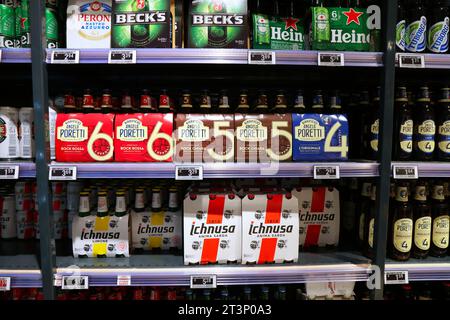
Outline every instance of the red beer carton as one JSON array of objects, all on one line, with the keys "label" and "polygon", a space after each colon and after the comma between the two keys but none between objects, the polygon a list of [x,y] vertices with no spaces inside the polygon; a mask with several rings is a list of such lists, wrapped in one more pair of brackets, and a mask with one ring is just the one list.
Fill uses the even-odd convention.
[{"label": "red beer carton", "polygon": [[114,141],[115,153],[115,161],[122,162],[171,162],[174,148],[172,136],[173,128],[173,113],[163,114],[150,114],[136,113],[134,114],[122,114],[116,115],[115,122],[115,137]]},{"label": "red beer carton", "polygon": [[72,114],[58,114],[56,121],[56,137],[55,141],[56,155],[56,160],[62,162],[101,162],[112,161],[114,152],[113,129],[114,114],[88,114],[74,113]]}]

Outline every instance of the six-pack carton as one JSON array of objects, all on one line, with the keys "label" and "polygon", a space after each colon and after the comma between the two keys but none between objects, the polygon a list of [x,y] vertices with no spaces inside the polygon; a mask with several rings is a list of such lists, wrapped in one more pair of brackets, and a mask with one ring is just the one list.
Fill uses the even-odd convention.
[{"label": "six-pack carton", "polygon": [[195,264],[221,263],[234,262],[240,263],[241,259],[241,199],[234,194],[217,194],[191,194],[187,196],[184,201],[184,265]]},{"label": "six-pack carton", "polygon": [[242,200],[242,263],[257,264],[271,263],[298,262],[298,247],[299,241],[298,232],[299,228],[298,207],[298,200],[290,194],[274,193],[276,194],[248,194]]}]

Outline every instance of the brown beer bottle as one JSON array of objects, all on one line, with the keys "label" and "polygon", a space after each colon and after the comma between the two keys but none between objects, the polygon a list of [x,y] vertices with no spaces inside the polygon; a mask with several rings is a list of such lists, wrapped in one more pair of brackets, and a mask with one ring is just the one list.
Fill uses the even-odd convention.
[{"label": "brown beer bottle", "polygon": [[248,92],[246,89],[242,89],[240,92],[239,100],[238,105],[235,111],[237,113],[239,113],[246,114],[250,112],[249,100],[248,96]]},{"label": "brown beer bottle", "polygon": [[304,103],[304,95],[303,90],[299,90],[301,89],[297,90],[295,98],[293,107],[292,108],[292,112],[298,114],[305,114],[306,112],[306,107]]},{"label": "brown beer bottle", "polygon": [[432,223],[431,208],[427,200],[427,187],[424,181],[420,181],[415,185],[414,208],[414,219],[413,242],[413,257],[421,259],[427,257],[430,248],[431,242],[431,227]]},{"label": "brown beer bottle", "polygon": [[266,90],[260,89],[262,90],[259,90],[255,105],[253,109],[253,113],[258,114],[264,114],[268,113],[269,108],[268,103],[268,97],[265,91]]},{"label": "brown beer bottle", "polygon": [[71,90],[67,90],[64,95],[64,108],[63,112],[67,114],[71,113],[75,113],[77,112],[76,107],[76,103],[75,98]]},{"label": "brown beer bottle", "polygon": [[400,182],[396,188],[395,207],[394,211],[392,229],[392,259],[399,261],[405,261],[409,259],[411,251],[413,234],[413,214],[412,207],[408,200],[408,184],[404,182]]},{"label": "brown beer bottle", "polygon": [[192,114],[193,112],[193,108],[192,95],[190,90],[183,90],[181,99],[180,108],[180,113],[183,114]]},{"label": "brown beer bottle", "polygon": [[359,203],[358,202],[357,212],[359,212],[358,221],[358,247],[362,250],[364,250],[364,245],[366,237],[365,228],[366,219],[369,213],[370,206],[371,186],[371,182],[363,182],[361,190],[361,195]]},{"label": "brown beer bottle", "polygon": [[210,114],[212,110],[211,98],[209,94],[208,90],[204,89],[206,90],[202,90],[202,92],[200,96],[199,111],[200,114]]},{"label": "brown beer bottle", "polygon": [[121,103],[120,112],[124,114],[129,113],[133,113],[133,100],[128,90],[124,90],[122,96]]},{"label": "brown beer bottle", "polygon": [[331,95],[329,99],[329,110],[330,114],[342,114],[342,107],[341,98],[338,90],[334,90]]},{"label": "brown beer bottle", "polygon": [[439,257],[445,256],[447,253],[449,237],[449,218],[448,205],[445,198],[444,188],[443,183],[439,182],[433,186],[432,193],[432,224],[431,249],[430,253],[432,256]]},{"label": "brown beer bottle", "polygon": [[113,111],[112,99],[111,94],[111,90],[107,89],[104,89],[102,95],[100,108],[102,113],[105,114],[112,113]]},{"label": "brown beer bottle", "polygon": [[274,108],[272,109],[273,113],[280,114],[284,114],[288,112],[287,100],[285,94],[284,90],[278,90],[276,97],[275,104]]},{"label": "brown beer bottle", "polygon": [[95,108],[94,104],[95,104],[94,98],[91,90],[89,89],[85,89],[83,95],[83,100],[82,105],[83,113],[87,114],[91,113],[95,113]]},{"label": "brown beer bottle", "polygon": [[365,242],[364,246],[365,248],[364,252],[367,257],[372,259],[374,256],[374,225],[375,221],[376,201],[376,185],[372,183],[371,192],[369,206],[368,214],[365,220]]},{"label": "brown beer bottle", "polygon": [[142,89],[140,97],[139,112],[144,113],[153,113],[157,111],[152,98],[148,89]]},{"label": "brown beer bottle", "polygon": [[218,113],[223,114],[227,114],[231,113],[231,108],[229,104],[228,90],[221,90],[219,99],[218,112]]},{"label": "brown beer bottle", "polygon": [[170,104],[170,98],[167,89],[162,89],[161,92],[159,102],[159,106],[158,111],[161,113],[169,113],[173,111],[172,108],[172,106]]},{"label": "brown beer bottle", "polygon": [[323,114],[324,112],[324,106],[323,95],[321,90],[318,90],[314,91],[313,103],[311,108],[312,113]]}]

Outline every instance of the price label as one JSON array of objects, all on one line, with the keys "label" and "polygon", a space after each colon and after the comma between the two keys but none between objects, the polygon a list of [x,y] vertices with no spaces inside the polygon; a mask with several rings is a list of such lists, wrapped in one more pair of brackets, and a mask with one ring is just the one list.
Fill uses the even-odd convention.
[{"label": "price label", "polygon": [[260,65],[272,65],[276,64],[276,56],[275,52],[271,51],[255,51],[253,50],[248,52],[248,62],[249,64]]},{"label": "price label", "polygon": [[394,165],[393,168],[393,175],[394,179],[418,179],[418,167],[416,166],[400,166]]},{"label": "price label", "polygon": [[79,62],[79,50],[53,50],[51,56],[51,64],[78,64]]},{"label": "price label", "polygon": [[342,53],[327,53],[319,52],[318,55],[318,65],[321,66],[341,67],[344,66],[344,54]]},{"label": "price label", "polygon": [[190,288],[193,289],[201,289],[216,288],[217,286],[216,279],[216,275],[201,275],[197,276],[191,276],[190,280]]},{"label": "price label", "polygon": [[119,275],[117,278],[117,286],[131,286],[131,276],[129,275]]},{"label": "price label", "polygon": [[178,180],[203,180],[203,166],[199,165],[195,166],[191,165],[189,166],[176,166],[176,175],[175,179]]},{"label": "price label", "polygon": [[340,170],[339,166],[314,166],[313,172],[314,176],[314,179],[327,180],[340,179]]},{"label": "price label", "polygon": [[400,68],[425,68],[425,59],[424,55],[420,54],[411,54],[399,53],[398,55],[397,53],[398,63]]},{"label": "price label", "polygon": [[9,291],[11,288],[11,278],[9,277],[0,277],[0,291]]},{"label": "price label", "polygon": [[84,290],[89,288],[88,276],[63,276],[62,279],[62,289],[65,290]]},{"label": "price label", "polygon": [[408,271],[385,271],[385,284],[408,284],[409,282],[408,275]]},{"label": "price label", "polygon": [[19,178],[19,166],[17,165],[13,165],[11,166],[0,166],[0,179],[15,180]]},{"label": "price label", "polygon": [[76,180],[77,176],[77,168],[74,166],[51,166],[49,172],[49,180],[52,181],[67,181]]},{"label": "price label", "polygon": [[108,63],[111,64],[135,64],[136,62],[136,50],[110,50],[109,52]]}]

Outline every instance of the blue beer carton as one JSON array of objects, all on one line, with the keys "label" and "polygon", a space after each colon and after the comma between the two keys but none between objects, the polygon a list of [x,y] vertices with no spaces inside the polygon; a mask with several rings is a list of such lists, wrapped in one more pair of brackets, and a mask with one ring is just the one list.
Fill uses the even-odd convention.
[{"label": "blue beer carton", "polygon": [[309,114],[292,114],[293,144],[293,161],[343,161],[348,160],[349,142],[349,131],[348,120],[345,115]]}]

